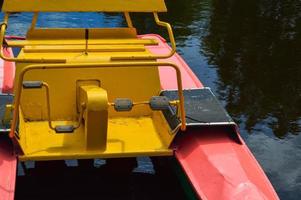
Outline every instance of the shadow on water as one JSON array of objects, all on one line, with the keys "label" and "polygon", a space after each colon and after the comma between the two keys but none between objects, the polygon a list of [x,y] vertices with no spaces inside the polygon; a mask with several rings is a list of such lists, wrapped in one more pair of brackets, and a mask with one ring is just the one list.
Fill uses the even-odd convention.
[{"label": "shadow on water", "polygon": [[[19,175],[17,179],[16,198],[21,200],[26,199],[38,200],[43,199],[95,199],[118,200],[149,200],[156,199],[161,200],[172,199],[176,199],[180,200],[185,199],[184,193],[176,177],[172,172],[172,168],[157,168],[152,164],[150,160],[146,158],[142,158],[138,159],[138,166],[136,166],[136,160],[131,158],[124,159],[110,159],[106,161],[98,160],[99,164],[92,163],[91,160],[82,160],[74,166],[75,160],[67,161],[68,166],[62,161],[26,163],[21,167],[19,164]],[[156,171],[153,168],[155,167]]]}]

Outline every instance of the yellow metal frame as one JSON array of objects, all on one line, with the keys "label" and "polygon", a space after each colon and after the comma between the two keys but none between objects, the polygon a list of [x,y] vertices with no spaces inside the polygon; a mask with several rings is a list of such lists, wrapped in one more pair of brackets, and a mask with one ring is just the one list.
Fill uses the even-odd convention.
[{"label": "yellow metal frame", "polygon": [[42,69],[67,69],[89,68],[112,67],[159,67],[157,66],[165,67],[169,67],[173,68],[176,72],[179,101],[180,114],[181,122],[181,130],[184,131],[186,130],[186,121],[184,105],[184,100],[182,82],[181,74],[180,70],[177,65],[171,63],[165,62],[167,63],[161,62],[116,62],[112,63],[105,63],[73,64],[45,64],[29,65],[23,68],[19,75],[19,78],[15,90],[14,106],[13,117],[12,121],[11,128],[9,135],[11,138],[15,138],[15,131],[18,119],[20,103],[22,89],[22,85],[26,72],[33,70]]},{"label": "yellow metal frame", "polygon": [[[164,59],[173,56],[176,51],[176,45],[172,28],[170,24],[166,22],[164,22],[160,20],[157,12],[153,12],[154,18],[157,25],[164,27],[167,29],[171,46],[172,47],[170,52],[165,55],[159,55],[141,56],[134,56],[129,57],[127,56],[113,57],[110,59],[115,60],[140,60],[151,59],[149,60],[156,59]],[[132,24],[128,15],[126,18],[128,24]]]},{"label": "yellow metal frame", "polygon": [[[158,12],[166,12],[164,0],[86,0],[84,6],[80,6],[83,0],[4,0],[3,10],[5,14],[4,21],[0,26],[0,58],[7,61],[16,62],[17,66],[15,85],[15,96],[13,105],[11,127],[9,136],[19,142],[26,155],[19,157],[23,159],[51,159],[90,158],[95,156],[114,157],[145,155],[171,155],[170,143],[179,129],[186,131],[186,121],[181,73],[177,65],[169,62],[157,62],[157,59],[164,59],[173,56],[176,51],[176,45],[171,25],[159,19]],[[39,12],[75,12],[73,11],[88,12],[92,11],[105,12],[123,12],[128,28],[74,29],[42,29],[36,28]],[[177,115],[182,122],[172,131],[161,112],[154,112],[147,106],[149,97],[157,94],[161,90],[158,71],[158,67],[166,67],[173,68],[176,72],[178,92],[178,100],[170,101],[169,104],[177,107]],[[172,49],[166,54],[154,54],[144,46],[149,45],[158,45],[158,41],[154,39],[143,39],[138,37],[130,15],[131,12],[146,12],[153,13],[154,20],[157,25],[167,30]],[[34,12],[30,28],[25,41],[11,41],[7,43],[11,46],[17,46],[23,48],[18,58],[5,56],[2,50],[10,12]],[[143,74],[153,77],[144,84],[138,87],[139,92],[142,86],[148,88],[138,95],[135,89],[137,84],[145,80],[139,79],[129,85],[130,91],[120,91],[119,87],[107,87],[112,85],[111,79],[115,79],[114,68],[125,70],[127,75],[120,76],[127,81],[130,75],[139,76]],[[113,100],[120,97],[115,95],[128,95],[134,100],[133,105],[143,105],[128,113],[118,113],[110,106],[114,106]],[[62,91],[56,79],[45,77],[43,70],[48,70],[49,74],[56,73],[55,69],[63,69],[64,73],[73,74],[71,80],[65,82],[71,85],[66,86],[70,93]],[[102,77],[103,85],[86,82],[79,86],[79,90],[71,84],[79,77],[75,69],[88,70],[85,75],[79,75],[85,79],[92,79],[96,76]],[[23,81],[37,78],[42,77],[42,85],[44,92],[27,91],[23,93]],[[75,134],[50,134],[45,137],[40,132],[54,133],[57,127],[67,125],[71,124]],[[76,110],[71,103],[67,110],[60,108],[60,98],[70,99],[74,97],[76,91]],[[126,146],[125,150],[116,146],[116,139]],[[15,135],[18,119],[20,128],[20,138]],[[83,146],[83,133],[90,138],[85,138],[87,147]],[[72,37],[65,41],[66,30]],[[42,119],[38,116],[41,103],[42,107]],[[41,102],[40,98],[44,96],[45,91],[46,102]],[[52,87],[58,89],[54,95],[51,91]],[[107,71],[102,68],[110,68],[114,73]],[[44,152],[43,148],[48,148],[51,152]],[[136,134],[145,131],[146,135],[138,135]],[[95,68],[98,74],[92,76]],[[106,76],[102,76],[102,70],[106,72]],[[45,143],[40,144],[41,137]],[[106,89],[112,93],[107,95]],[[123,130],[127,128],[127,135]],[[34,109],[29,108],[34,105]],[[68,149],[71,145],[73,149]],[[143,142],[147,139],[148,143]]]},{"label": "yellow metal frame", "polygon": [[3,2],[2,11],[5,12],[155,12],[166,12],[167,10],[165,5],[164,0],[104,0],[85,0],[83,4],[83,0],[25,0],[4,0]]},{"label": "yellow metal frame", "polygon": [[4,18],[4,20],[1,25],[0,40],[0,58],[2,58],[4,60],[12,62],[18,62],[35,63],[64,63],[67,61],[64,59],[42,59],[44,58],[36,59],[21,59],[13,57],[14,58],[7,57],[4,55],[3,50],[3,44],[5,36],[5,34],[7,27],[9,14],[7,13],[5,13]]},{"label": "yellow metal frame", "polygon": [[[168,23],[160,20],[157,12],[153,12],[154,18],[157,25],[164,27],[167,29],[171,46],[172,47],[170,52],[165,55],[160,55],[138,56],[123,56],[111,57],[111,60],[146,60],[161,59],[168,58],[172,56],[173,56],[176,51],[176,45],[171,25]],[[43,58],[33,59],[26,59],[14,58],[6,57],[3,52],[3,42],[5,37],[5,33],[7,28],[9,13],[5,13],[4,18],[4,20],[1,25],[0,40],[0,56],[3,60],[15,62],[37,63],[66,63],[66,59],[47,59]],[[129,12],[124,12],[125,17],[128,27],[133,27],[132,21],[130,17]],[[38,16],[38,12],[35,12],[32,21],[30,29],[35,29],[35,27],[37,20]],[[86,48],[88,48],[87,45]]]},{"label": "yellow metal frame", "polygon": [[[42,82],[42,86],[45,87],[46,91],[47,110],[48,120],[48,124],[50,129],[55,130],[55,128],[52,124],[51,117],[51,107],[49,91],[49,86],[46,82]],[[83,114],[86,106],[85,104],[81,104],[80,114],[78,120],[78,124],[73,128],[78,129],[80,127],[82,118],[83,118]]]}]

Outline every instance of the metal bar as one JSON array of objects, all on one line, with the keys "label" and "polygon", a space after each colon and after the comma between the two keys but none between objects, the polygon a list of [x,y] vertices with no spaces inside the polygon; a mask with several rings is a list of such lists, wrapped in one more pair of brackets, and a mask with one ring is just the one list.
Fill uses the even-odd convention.
[{"label": "metal bar", "polygon": [[47,69],[69,69],[88,68],[92,68],[115,67],[159,67],[157,66],[165,67],[169,67],[173,68],[176,72],[177,80],[178,94],[180,103],[181,125],[181,129],[182,131],[186,130],[186,122],[184,104],[184,99],[182,83],[182,79],[180,70],[176,64],[165,62],[160,63],[156,62],[116,62],[114,63],[93,63],[85,64],[81,63],[73,64],[45,64],[43,65],[39,64],[33,65],[29,65],[23,68],[20,73],[18,81],[15,86],[16,86],[14,104],[14,108],[13,117],[12,121],[11,128],[9,135],[11,138],[15,138],[15,130],[18,118],[22,87],[22,83],[24,79],[24,75],[30,70]]},{"label": "metal bar", "polygon": [[47,106],[48,122],[49,127],[53,130],[55,130],[55,127],[52,126],[51,119],[51,115],[50,102],[49,87],[49,85],[45,82],[43,82],[43,86],[46,88],[46,92]]},{"label": "metal bar", "polygon": [[124,12],[125,17],[127,24],[129,28],[133,28],[133,26],[131,18],[129,12]]},{"label": "metal bar", "polygon": [[156,23],[160,26],[162,26],[166,28],[168,32],[169,37],[171,44],[172,48],[171,52],[168,52],[170,53],[166,55],[167,58],[172,56],[176,51],[176,45],[173,32],[172,28],[170,24],[166,22],[160,21],[159,17],[157,12],[152,13],[154,14],[154,18]]},{"label": "metal bar", "polygon": [[158,55],[140,56],[120,56],[112,57],[111,60],[142,60],[147,59],[145,60],[160,59],[168,58],[172,56],[173,56],[176,51],[176,45],[172,28],[170,24],[166,22],[160,21],[159,17],[157,12],[153,12],[154,18],[157,25],[164,27],[167,29],[172,49],[171,50],[168,54],[164,55]]},{"label": "metal bar", "polygon": [[67,61],[64,59],[46,59],[42,58],[38,59],[21,59],[13,57],[12,58],[8,57],[5,56],[3,52],[3,44],[5,36],[5,34],[7,27],[9,14],[7,13],[4,14],[4,19],[0,26],[1,26],[0,33],[0,58],[1,58],[6,61],[14,62],[18,62],[35,63],[64,63]]},{"label": "metal bar", "polygon": [[82,105],[81,103],[81,108],[78,120],[78,124],[74,127],[74,129],[78,129],[80,127],[82,119],[83,119],[84,111],[86,107],[86,105],[84,102]]},{"label": "metal bar", "polygon": [[126,12],[124,11],[133,12],[151,12],[155,11],[160,12],[166,12],[167,10],[165,5],[164,0],[84,0],[86,1],[80,0],[20,0],[2,0],[3,4],[2,9],[3,12]]},{"label": "metal bar", "polygon": [[36,12],[35,12],[33,17],[30,29],[35,29],[38,18],[38,14],[40,13]]}]

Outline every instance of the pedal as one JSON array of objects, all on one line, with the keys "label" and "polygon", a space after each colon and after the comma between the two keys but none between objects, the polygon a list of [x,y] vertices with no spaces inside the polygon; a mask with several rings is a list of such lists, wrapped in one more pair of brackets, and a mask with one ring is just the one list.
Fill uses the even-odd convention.
[{"label": "pedal", "polygon": [[115,98],[114,105],[114,109],[119,112],[125,111],[129,111],[132,110],[133,104],[132,100],[131,99],[123,98],[117,98],[116,100]]},{"label": "pedal", "polygon": [[41,81],[24,81],[23,84],[22,83],[24,89],[38,89],[42,88],[43,84],[43,82]]},{"label": "pedal", "polygon": [[154,96],[150,99],[149,104],[152,110],[164,110],[169,109],[170,104],[169,103],[169,99],[167,97],[163,96]]},{"label": "pedal", "polygon": [[59,125],[55,127],[56,134],[57,133],[73,133],[75,129],[76,128],[72,125]]}]

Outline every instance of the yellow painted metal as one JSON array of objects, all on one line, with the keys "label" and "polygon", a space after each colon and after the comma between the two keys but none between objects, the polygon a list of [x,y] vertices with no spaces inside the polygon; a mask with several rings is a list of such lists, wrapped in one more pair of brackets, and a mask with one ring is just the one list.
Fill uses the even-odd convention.
[{"label": "yellow painted metal", "polygon": [[167,29],[171,45],[171,47],[172,47],[170,52],[164,55],[154,55],[154,54],[147,56],[138,56],[140,55],[130,56],[130,57],[126,55],[112,57],[112,60],[135,60],[154,59],[162,59],[171,57],[176,51],[176,45],[175,41],[174,36],[171,25],[169,23],[161,21],[158,16],[157,12],[155,12],[153,13],[156,24],[160,26],[164,27]]},{"label": "yellow painted metal", "polygon": [[128,27],[132,28],[133,26],[131,18],[129,12],[126,12],[124,13],[125,17]]},{"label": "yellow painted metal", "polygon": [[33,17],[32,20],[31,26],[30,29],[35,29],[38,18],[38,14],[40,13],[36,12],[35,12]]},{"label": "yellow painted metal", "polygon": [[[37,46],[27,46],[22,49],[26,53],[40,53],[61,52],[66,53],[71,52],[81,52],[85,51],[85,45],[41,45]],[[145,49],[144,45],[89,45],[88,49],[86,50],[89,52],[141,52],[145,51]]]},{"label": "yellow painted metal", "polygon": [[[158,95],[160,90],[158,73],[156,76],[158,66],[165,67],[170,67],[176,70],[178,93],[180,105],[181,125],[181,130],[186,130],[186,123],[182,82],[180,69],[174,63],[146,62],[113,62],[111,63],[104,63],[68,64],[54,64],[32,65],[19,66],[16,74],[15,85],[14,111],[11,129],[10,136],[14,138],[14,132],[18,116],[21,97],[22,85],[26,74],[26,79],[32,80],[31,77],[39,77],[54,86],[59,95],[53,94],[49,99],[55,99],[52,104],[53,104],[55,108],[52,117],[57,120],[64,118],[69,120],[76,118],[76,105],[74,108],[66,109],[67,103],[62,105],[62,102],[69,101],[76,96],[76,91],[75,85],[71,84],[81,79],[80,75],[87,77],[83,72],[84,71],[89,75],[98,76],[103,86],[107,91],[111,91],[109,98],[110,102],[119,97],[129,97],[135,101],[139,101],[148,99],[154,95]],[[33,120],[46,120],[48,115],[44,116],[43,113],[47,113],[46,106],[41,104],[42,95],[38,91],[27,91],[23,92],[22,99],[25,105],[21,105],[24,115],[24,117]],[[139,109],[135,112],[127,113],[127,115],[134,116],[149,115],[151,110]],[[153,72],[153,79],[144,79]],[[95,69],[104,69],[99,75]],[[71,74],[74,69],[80,69],[75,74]],[[116,116],[117,113],[111,111],[111,116]],[[62,73],[61,69],[65,69],[66,74]],[[31,74],[31,76],[28,75],[29,72],[37,72]],[[63,81],[65,88],[60,85]],[[91,80],[91,76],[85,79],[87,80]],[[60,79],[59,74],[61,73],[62,79]],[[155,72],[151,70],[155,68]],[[47,69],[47,73],[43,71]],[[75,80],[72,76],[76,76]],[[127,89],[131,87],[131,91]],[[110,73],[105,73],[107,70]],[[106,69],[112,67],[110,70]]]},{"label": "yellow painted metal", "polygon": [[[37,40],[48,38],[54,38],[62,40],[66,38],[86,38],[86,31],[88,31],[88,37],[91,38],[128,38],[137,38],[136,33],[136,29],[131,27],[127,28],[123,28],[115,29],[117,28],[93,29],[37,29],[33,28],[36,22],[37,18],[37,14],[35,14],[33,19],[31,28],[28,32],[27,37],[28,39],[33,38]],[[168,32],[172,48],[168,54],[164,55],[156,55],[152,54],[148,55],[131,54],[129,55],[125,54],[119,55],[110,55],[110,60],[148,60],[168,58],[174,54],[176,50],[176,46],[172,29],[169,23],[161,21],[158,16],[157,12],[154,12],[154,17],[157,24],[166,28]],[[63,63],[67,61],[63,59],[59,59],[39,57],[23,59],[11,58],[6,57],[0,49],[0,57],[5,60],[10,61],[18,62],[37,63]],[[0,39],[0,48],[2,48],[2,44],[3,42],[8,20],[8,15],[6,12],[4,19],[4,21],[1,26]],[[129,26],[133,26],[128,12],[125,12],[126,19]],[[88,51],[89,41],[85,39],[85,49],[84,53],[87,54]],[[70,34],[66,34],[68,30]]]},{"label": "yellow painted metal", "polygon": [[[61,159],[101,157],[116,157],[144,155],[167,155],[172,153],[169,147],[174,135],[167,124],[163,117],[161,112],[149,110],[149,106],[141,105],[132,112],[122,113],[120,115],[109,109],[109,117],[107,147],[106,151],[99,151],[83,150],[82,148],[85,143],[76,136],[84,134],[83,126],[78,128],[73,135],[73,140],[68,134],[63,137],[54,133],[54,131],[48,127],[46,119],[37,119],[27,116],[30,114],[34,115],[41,106],[37,104],[42,98],[33,93],[22,94],[22,101],[20,102],[22,85],[24,78],[31,80],[33,79],[26,73],[43,71],[37,74],[31,74],[36,78],[41,77],[44,80],[51,81],[50,79],[56,79],[56,82],[51,82],[52,88],[58,89],[59,87],[63,89],[55,92],[56,94],[50,92],[50,99],[53,100],[55,95],[63,95],[62,99],[57,101],[65,107],[78,107],[71,103],[73,98],[65,98],[64,93],[69,92],[60,83],[57,76],[64,68],[69,77],[71,69],[78,69],[86,71],[90,68],[94,71],[99,68],[103,68],[114,73],[115,67],[118,71],[124,68],[128,69],[122,73],[132,69],[136,69],[132,71],[139,71],[138,68],[144,68],[155,69],[159,66],[175,68],[177,74],[178,82],[182,121],[182,127],[185,131],[185,113],[183,103],[183,97],[180,71],[177,66],[171,63],[143,62],[138,63],[134,62],[123,63],[74,64],[66,64],[62,65],[58,64],[31,65],[23,67],[22,71],[18,72],[18,78],[16,83],[15,100],[14,105],[15,107],[10,136],[14,138],[14,132],[18,116],[20,104],[21,103],[21,107],[23,118],[20,122],[19,131],[21,136],[20,143],[25,153],[25,155],[20,158],[25,160],[30,159],[44,160],[51,159]],[[75,124],[74,120],[65,119],[64,121],[57,119],[51,116],[53,124]],[[113,147],[115,142],[120,140],[120,143],[127,147],[117,150],[109,145],[111,141]],[[135,92],[134,100],[140,99],[142,94],[144,101],[150,97],[143,96],[140,89],[140,93]],[[27,102],[36,105],[31,109],[25,110],[23,105]],[[139,84],[135,82],[136,86],[132,86],[131,90],[127,90],[124,94],[136,91]],[[150,85],[144,81],[144,88],[153,87],[152,83]],[[113,91],[106,87],[105,83],[100,81],[102,86],[108,91]],[[64,86],[68,87],[68,79],[65,75]],[[139,134],[146,135],[148,139],[143,141]],[[116,92],[121,93],[128,86],[120,88]],[[56,71],[57,75],[48,76],[52,70]],[[58,110],[52,105],[52,110],[60,113],[63,109]],[[116,133],[118,138],[123,136],[125,138],[117,140],[115,137]],[[47,76],[41,76],[46,73],[42,70],[47,70]],[[115,81],[111,79],[113,86]],[[42,132],[46,134],[36,135]],[[110,141],[110,133],[113,137]],[[30,92],[26,90],[22,93]],[[116,132],[116,126],[119,127]],[[141,70],[140,76],[143,74]],[[157,95],[156,91],[153,95]],[[131,81],[131,78],[126,80]]]},{"label": "yellow painted metal", "polygon": [[[179,129],[186,130],[186,123],[181,74],[179,69],[174,63],[158,62],[157,59],[170,57],[175,53],[176,47],[171,25],[159,19],[157,12],[167,11],[163,0],[86,0],[83,6],[81,0],[25,0],[5,0],[3,7],[5,13],[4,22],[1,26],[0,39],[0,48],[1,50],[7,25],[9,12],[18,12],[24,11],[35,12],[31,26],[24,41],[9,41],[8,45],[22,47],[17,58],[8,58],[0,51],[0,57],[7,61],[16,61],[16,74],[14,92],[13,117],[11,123],[10,137],[16,139],[24,153],[19,160],[39,160],[95,158],[172,155],[170,145]],[[86,11],[123,12],[128,26],[127,28],[104,28],[82,29],[36,28],[38,13],[47,11]],[[177,107],[178,115],[181,120],[179,126],[172,130],[161,111],[150,110],[149,99],[160,94],[161,88],[158,67],[172,67],[176,71],[179,100],[171,101],[170,105]],[[132,23],[130,12],[153,12],[155,21],[158,25],[167,29],[172,47],[170,53],[163,55],[155,55],[147,49],[145,45],[157,45],[158,41],[151,39],[142,39],[137,36],[137,32]],[[132,100],[134,105],[131,111],[119,112],[114,109],[114,103],[115,98],[128,98]],[[75,129],[73,134],[57,134],[54,127],[58,125],[73,125]],[[22,89],[22,81],[42,81],[43,85],[42,89]],[[18,121],[18,138],[15,134]]]},{"label": "yellow painted metal", "polygon": [[[75,39],[85,39],[86,30],[81,28],[51,28],[47,29],[41,28],[36,28],[36,29],[28,31],[26,37],[27,40],[42,40],[46,39],[57,40],[63,40],[68,39],[66,40]],[[89,33],[89,40],[94,39],[107,39],[136,39],[137,41],[137,32],[135,28],[90,28],[88,29]]]},{"label": "yellow painted metal", "polygon": [[[20,126],[24,132],[22,132],[20,142],[25,153],[24,155],[19,157],[20,160],[48,160],[71,159],[94,158],[111,158],[145,156],[165,156],[173,154],[173,150],[162,140],[161,136],[165,131],[161,133],[158,131],[158,127],[152,117],[153,116],[143,116],[139,117],[123,117],[109,118],[108,123],[107,146],[105,151],[93,150],[88,151],[84,142],[85,138],[83,125],[72,134],[55,134],[55,132],[49,129],[47,123],[42,121],[28,122],[20,121]],[[56,121],[57,125],[66,124],[73,124],[73,122],[67,121]],[[152,115],[160,115],[161,113],[156,112]]]},{"label": "yellow painted metal", "polygon": [[6,28],[7,30],[8,15],[6,12],[4,16],[4,20],[3,22],[0,26],[1,26],[0,33],[0,58],[2,58],[4,60],[14,62],[19,62],[36,63],[63,63],[67,61],[63,59],[59,59],[53,58],[55,59],[50,59],[38,58],[24,59],[20,59],[12,57],[6,57],[3,52],[3,44]]},{"label": "yellow painted metal", "polygon": [[[72,39],[74,40],[68,39],[63,39],[65,40],[60,39],[56,40],[51,39],[31,40],[30,39],[24,40],[8,40],[7,42],[9,46],[14,47],[35,46],[40,46],[40,45],[44,46],[63,45],[67,46],[74,45],[85,45],[85,40],[83,39],[77,38],[79,39]],[[88,42],[88,45],[115,45],[113,46],[120,45],[158,45],[157,41],[153,39],[96,39],[90,38]]]},{"label": "yellow painted metal", "polygon": [[165,5],[164,0],[109,0],[84,0],[84,4],[82,0],[25,0],[4,0],[2,8],[2,12],[155,12],[166,12],[167,10]]},{"label": "yellow painted metal", "polygon": [[84,131],[86,147],[87,150],[94,150],[103,151],[106,149],[107,139],[108,115],[108,102],[107,91],[96,85],[82,85],[79,89],[79,99],[77,100],[81,105],[85,105],[84,118],[84,125],[85,129]]},{"label": "yellow painted metal", "polygon": [[11,104],[7,104],[6,106],[5,104],[5,108],[4,115],[2,120],[2,124],[7,125],[9,126],[12,119],[13,107],[13,105]]}]

